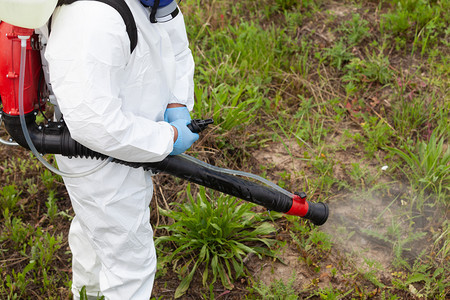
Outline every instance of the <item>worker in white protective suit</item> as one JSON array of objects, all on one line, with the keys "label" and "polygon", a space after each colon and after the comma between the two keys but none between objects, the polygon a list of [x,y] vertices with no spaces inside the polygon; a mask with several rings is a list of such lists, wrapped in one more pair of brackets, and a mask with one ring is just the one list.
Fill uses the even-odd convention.
[{"label": "worker in white protective suit", "polygon": [[[122,16],[111,6],[95,1],[79,1],[69,5],[57,6],[53,13],[51,21],[51,31],[45,54],[49,67],[51,85],[61,111],[73,139],[93,150],[124,161],[143,162],[157,162],[168,156],[185,152],[198,138],[198,134],[192,133],[187,126],[193,106],[193,83],[194,63],[188,43],[183,16],[180,11],[175,17],[169,16],[156,23],[150,23],[149,18],[151,8],[145,6],[138,0],[125,0],[131,10],[137,26],[138,40],[136,48],[130,54],[130,42]],[[69,243],[73,256],[72,264],[73,274],[72,290],[75,299],[79,299],[80,291],[85,286],[89,297],[95,299],[99,294],[110,300],[146,300],[150,298],[156,270],[156,256],[151,225],[149,205],[153,194],[151,174],[141,168],[137,169],[114,163],[109,163],[99,171],[81,178],[63,178],[75,212],[69,233]],[[63,171],[77,173],[91,169],[101,163],[96,159],[68,158],[58,156],[57,160],[59,168]],[[38,0],[49,3],[56,0]]]},{"label": "worker in white protective suit", "polygon": [[[150,10],[136,0],[126,0],[134,16],[138,32],[138,43],[134,51],[130,54],[130,41],[122,18],[116,10],[105,4],[93,1],[81,1],[57,8],[53,14],[51,32],[45,56],[49,63],[51,83],[62,113],[73,138],[93,150],[125,161],[144,162],[160,161],[170,154],[178,154],[186,150],[199,137],[188,129],[186,125],[190,119],[189,112],[193,107],[193,81],[194,63],[188,44],[183,17],[181,12],[173,19],[153,24],[149,22]],[[149,205],[153,192],[151,174],[143,170],[112,163],[95,173],[84,178],[64,179],[76,215],[72,222],[69,235],[69,242],[73,256],[73,292],[76,296],[84,285],[89,296],[96,296],[99,292],[107,299],[150,299],[156,268],[156,257],[151,226]],[[58,165],[63,171],[78,172],[85,171],[100,163],[91,159],[71,159],[58,157]]]}]

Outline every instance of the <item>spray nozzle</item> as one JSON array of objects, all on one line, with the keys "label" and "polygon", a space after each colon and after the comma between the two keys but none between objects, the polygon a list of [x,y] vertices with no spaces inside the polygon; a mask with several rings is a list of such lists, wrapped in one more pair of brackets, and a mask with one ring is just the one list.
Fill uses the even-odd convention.
[{"label": "spray nozzle", "polygon": [[327,221],[329,213],[329,209],[327,204],[321,202],[315,203],[308,202],[309,206],[309,208],[307,214],[303,217],[307,219],[308,219],[314,224],[319,226],[322,225]]}]

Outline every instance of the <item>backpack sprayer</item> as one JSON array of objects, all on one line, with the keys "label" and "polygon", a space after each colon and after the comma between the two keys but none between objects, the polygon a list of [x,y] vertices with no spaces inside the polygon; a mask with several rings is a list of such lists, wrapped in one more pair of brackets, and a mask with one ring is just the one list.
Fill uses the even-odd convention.
[{"label": "backpack sprayer", "polygon": [[[43,112],[50,95],[45,83],[40,52],[41,48],[38,35],[31,29],[27,29],[0,22],[0,52],[2,56],[0,64],[0,92],[2,108],[0,115],[0,123],[3,122],[8,133],[17,144],[33,151],[36,156],[41,159],[40,154],[59,154],[70,157],[79,157],[103,159],[107,163],[111,161],[136,168],[141,167],[154,173],[166,173],[265,207],[270,210],[306,218],[316,225],[321,225],[325,223],[329,213],[328,206],[322,202],[313,203],[306,200],[306,193],[291,193],[259,176],[249,173],[220,168],[205,163],[185,154],[170,156],[159,162],[153,163],[144,162],[140,163],[128,162],[108,157],[102,154],[91,150],[72,139],[67,127],[62,119],[55,121],[49,121],[44,125],[35,123],[38,112]],[[201,120],[197,119],[187,126],[194,132],[200,132],[213,122],[213,119]],[[12,145],[13,141],[0,140],[3,144]],[[258,183],[238,176],[243,176],[259,181]],[[70,176],[69,173],[62,176]]]}]

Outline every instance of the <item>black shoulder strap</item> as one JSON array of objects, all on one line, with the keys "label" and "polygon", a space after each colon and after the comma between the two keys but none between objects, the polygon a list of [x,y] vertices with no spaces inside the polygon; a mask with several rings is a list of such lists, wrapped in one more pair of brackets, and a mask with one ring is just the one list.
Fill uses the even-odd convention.
[{"label": "black shoulder strap", "polygon": [[[121,0],[90,0],[92,1],[96,1],[104,3],[111,6],[119,12],[123,19],[126,26],[126,30],[130,40],[130,54],[134,50],[137,44],[138,37],[136,25],[134,18],[131,11],[125,1]],[[70,4],[80,0],[59,0],[57,5]]]}]

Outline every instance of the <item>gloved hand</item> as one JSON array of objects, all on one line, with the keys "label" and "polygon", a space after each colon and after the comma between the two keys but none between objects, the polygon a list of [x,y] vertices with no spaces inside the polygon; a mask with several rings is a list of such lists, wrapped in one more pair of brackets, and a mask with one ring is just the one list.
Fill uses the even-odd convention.
[{"label": "gloved hand", "polygon": [[199,134],[192,132],[187,126],[192,121],[184,119],[179,119],[169,124],[173,126],[177,129],[178,133],[178,137],[173,146],[173,151],[169,155],[177,155],[182,153],[189,149],[194,142],[198,140]]},{"label": "gloved hand", "polygon": [[184,106],[180,107],[175,107],[167,108],[164,114],[164,121],[170,123],[175,121],[179,119],[190,120],[191,120],[191,117],[188,109]]}]

